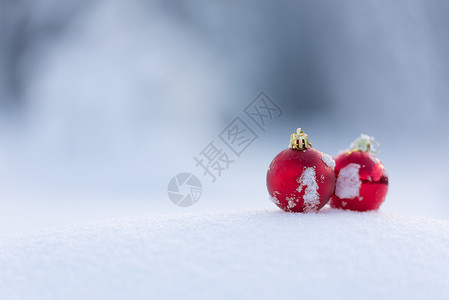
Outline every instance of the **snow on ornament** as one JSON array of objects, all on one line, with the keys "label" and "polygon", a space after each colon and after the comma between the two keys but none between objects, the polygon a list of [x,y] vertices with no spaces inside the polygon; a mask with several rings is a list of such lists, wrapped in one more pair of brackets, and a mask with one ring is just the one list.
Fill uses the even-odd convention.
[{"label": "snow on ornament", "polygon": [[293,212],[310,212],[317,211],[323,207],[329,200],[333,193],[335,186],[335,176],[334,171],[335,163],[332,157],[317,150],[308,142],[308,135],[299,129],[291,135],[289,148],[281,152],[274,158],[269,167],[267,174],[267,186],[270,198],[274,203],[284,211]]},{"label": "snow on ornament", "polygon": [[385,199],[388,188],[388,177],[385,168],[378,158],[373,155],[378,152],[380,146],[378,142],[372,137],[363,134],[351,144],[349,150],[344,151],[335,157],[336,166],[335,167],[335,174],[337,178],[335,192],[330,203],[331,207],[360,211],[365,211],[378,209]]}]

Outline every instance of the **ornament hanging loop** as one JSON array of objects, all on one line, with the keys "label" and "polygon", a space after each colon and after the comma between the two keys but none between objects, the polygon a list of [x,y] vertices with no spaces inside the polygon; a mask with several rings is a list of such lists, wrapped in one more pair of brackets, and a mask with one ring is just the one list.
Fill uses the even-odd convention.
[{"label": "ornament hanging loop", "polygon": [[312,147],[312,145],[308,140],[308,135],[304,133],[301,129],[302,128],[298,128],[296,133],[291,134],[289,148],[299,150],[303,150],[307,148]]},{"label": "ornament hanging loop", "polygon": [[351,152],[356,151],[361,151],[376,154],[380,152],[380,143],[373,137],[363,134],[361,134],[361,136],[352,142],[350,146]]}]

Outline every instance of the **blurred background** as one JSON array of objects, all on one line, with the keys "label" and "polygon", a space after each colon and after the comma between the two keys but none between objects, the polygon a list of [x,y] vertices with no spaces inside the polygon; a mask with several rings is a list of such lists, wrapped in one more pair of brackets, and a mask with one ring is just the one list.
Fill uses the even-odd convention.
[{"label": "blurred background", "polygon": [[[58,1],[0,0],[0,235],[121,216],[212,210],[275,208],[268,198],[265,181],[268,165],[277,153],[286,148],[291,133],[301,126],[316,149],[334,155],[362,133],[374,136],[383,146],[379,156],[390,176],[389,193],[381,211],[449,219],[448,180],[449,44],[449,2],[436,0],[358,1],[229,1],[225,3],[196,1],[150,1],[132,0]],[[256,132],[257,138],[214,183],[195,164],[194,159],[211,140],[227,151],[218,138],[221,131],[238,115]],[[203,192],[200,201],[190,208],[178,208],[167,198],[167,184],[179,172],[194,172],[202,182]],[[264,132],[244,116],[244,109],[262,90],[284,111],[281,117],[271,120]]]}]

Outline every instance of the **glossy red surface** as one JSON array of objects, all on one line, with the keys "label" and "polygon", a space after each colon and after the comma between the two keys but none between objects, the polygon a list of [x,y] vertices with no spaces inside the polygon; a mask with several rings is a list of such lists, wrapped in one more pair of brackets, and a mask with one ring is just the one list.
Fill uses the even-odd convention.
[{"label": "glossy red surface", "polygon": [[[360,182],[361,182],[358,196],[349,199],[347,198],[339,198],[335,192],[330,203],[332,207],[360,211],[365,211],[378,209],[385,199],[388,189],[388,177],[385,168],[378,158],[377,158],[371,153],[359,151],[355,151],[351,153],[349,151],[338,155],[334,158],[336,163],[335,172],[337,179],[337,186],[341,183],[338,179],[341,170],[350,164],[356,164],[360,166],[358,174]],[[336,187],[337,192],[338,187]]]},{"label": "glossy red surface", "polygon": [[[335,185],[335,177],[333,169],[329,166],[325,164],[322,158],[323,153],[313,148],[308,148],[304,150],[297,150],[289,148],[279,153],[273,160],[270,165],[267,175],[267,187],[271,200],[279,207],[285,211],[294,212],[303,212],[316,211],[323,207],[329,200],[333,193]],[[302,179],[304,171],[307,174],[309,179],[313,178],[313,181],[306,182],[307,186]]]}]

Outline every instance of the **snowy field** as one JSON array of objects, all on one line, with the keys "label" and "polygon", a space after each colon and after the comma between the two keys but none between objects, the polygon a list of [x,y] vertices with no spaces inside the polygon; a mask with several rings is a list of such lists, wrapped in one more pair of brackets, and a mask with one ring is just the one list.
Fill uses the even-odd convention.
[{"label": "snowy field", "polygon": [[162,215],[97,222],[6,238],[0,240],[0,295],[2,299],[243,299],[448,299],[449,292],[449,222],[377,212],[365,213],[346,212],[326,208],[315,214],[288,214],[275,209],[175,215]]},{"label": "snowy field", "polygon": [[[448,63],[449,43],[449,4],[441,1],[294,1],[227,2],[107,1],[22,1],[0,1],[0,233],[0,299],[225,299],[242,298],[309,299],[449,299],[449,213],[448,188],[449,106]],[[286,148],[291,134],[300,126],[316,149],[334,156],[362,133],[373,136],[383,145],[378,156],[390,176],[387,199],[378,212],[352,213],[327,208],[315,214],[286,214],[269,201],[266,186],[267,169],[274,156]],[[234,155],[223,142],[220,146],[234,161],[213,184],[195,164],[194,158],[237,117],[242,118],[258,137],[241,155]],[[169,181],[180,172],[189,172],[201,179],[202,196],[193,207],[183,208],[173,205],[166,194]],[[245,115],[244,110],[260,91],[266,92],[284,111],[278,118],[266,119],[268,126],[261,128]]]}]

